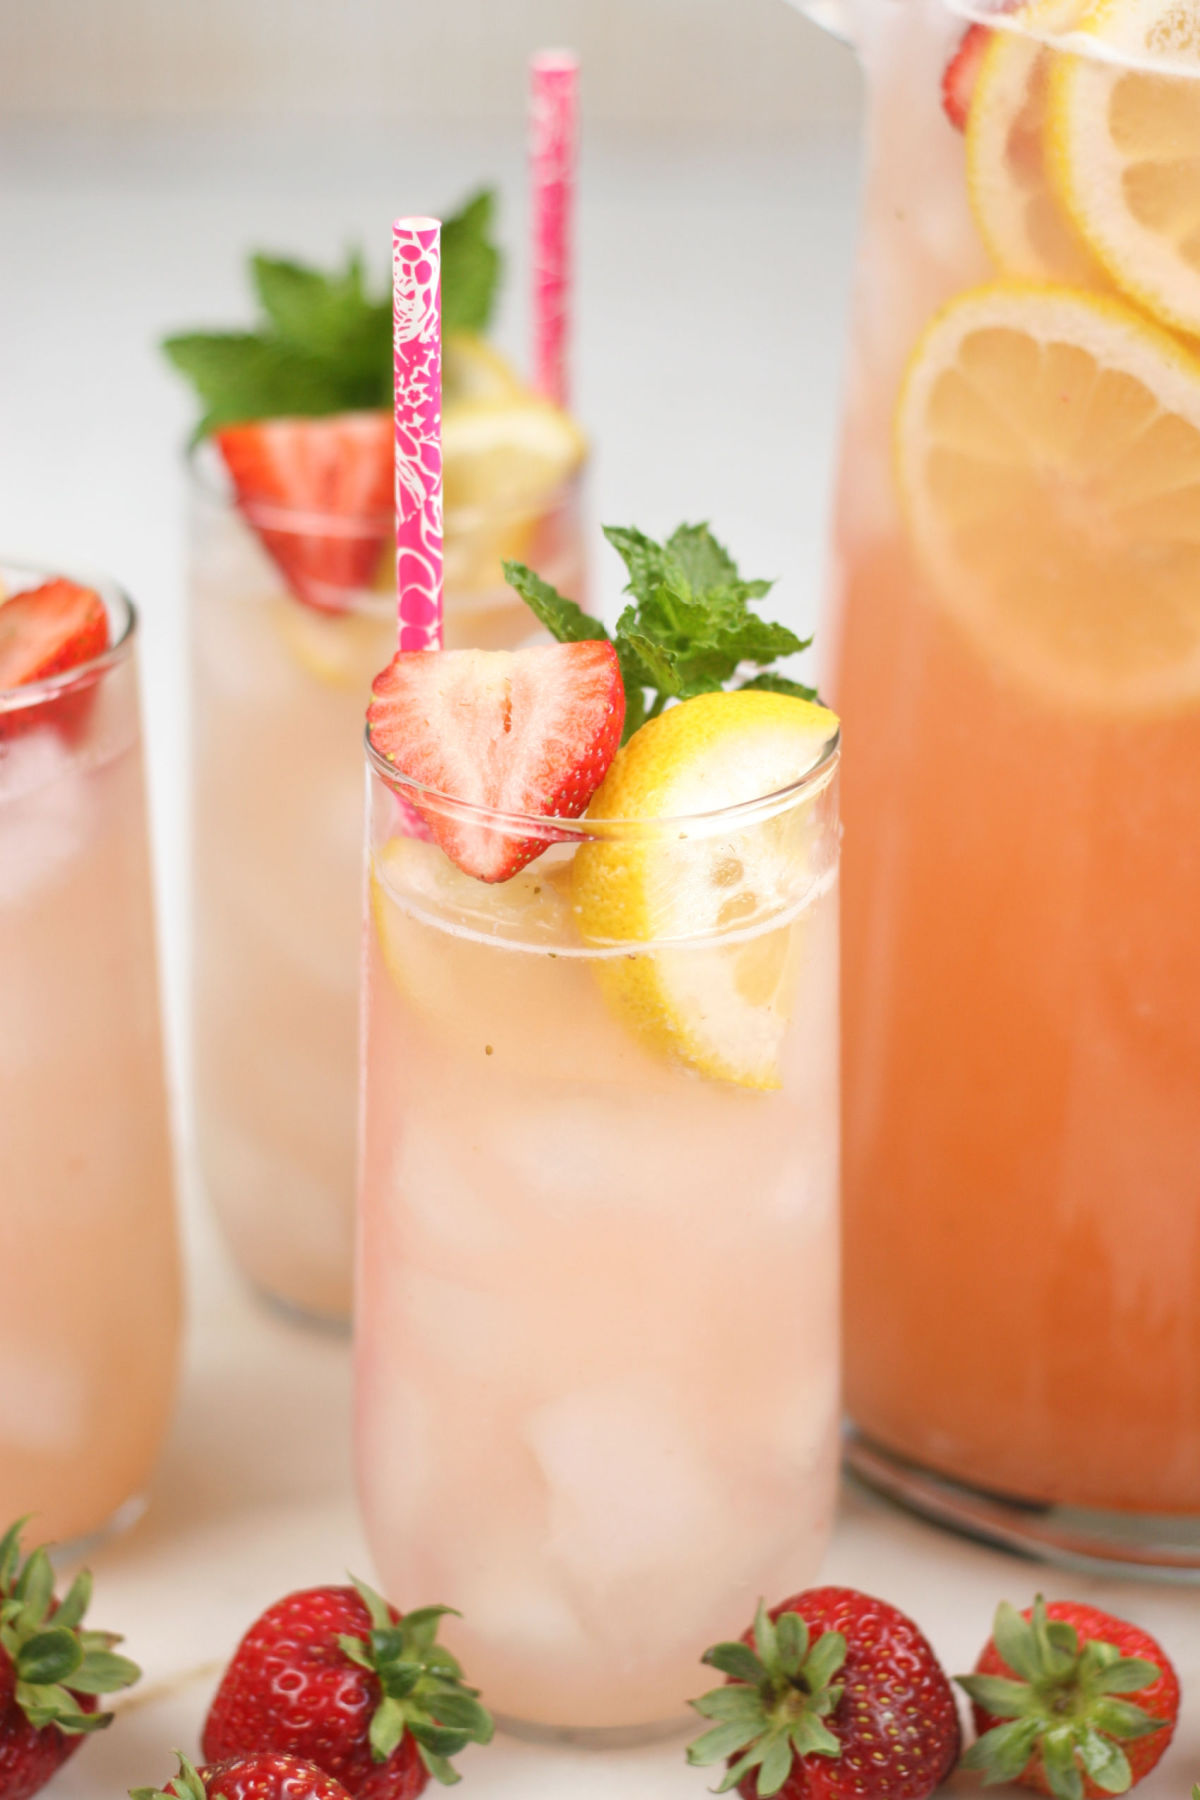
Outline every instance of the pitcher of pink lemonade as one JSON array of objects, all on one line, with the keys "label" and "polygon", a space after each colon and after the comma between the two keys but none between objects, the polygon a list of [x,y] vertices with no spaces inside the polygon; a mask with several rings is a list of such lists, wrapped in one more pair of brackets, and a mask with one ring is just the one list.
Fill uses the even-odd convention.
[{"label": "pitcher of pink lemonade", "polygon": [[839,650],[830,696],[848,725],[844,775],[846,1371],[854,1466],[890,1494],[943,1521],[1037,1553],[1200,1571],[1200,334],[1200,9],[1195,0],[1039,0],[964,17],[939,0],[859,0],[833,21],[863,58],[869,96],[862,225],[834,538]]}]

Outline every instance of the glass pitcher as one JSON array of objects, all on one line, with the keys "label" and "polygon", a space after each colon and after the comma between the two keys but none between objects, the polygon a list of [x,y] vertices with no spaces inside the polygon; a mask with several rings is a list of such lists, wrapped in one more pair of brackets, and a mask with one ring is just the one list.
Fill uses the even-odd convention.
[{"label": "glass pitcher", "polygon": [[1070,9],[1051,1],[965,20],[937,0],[868,0],[823,22],[852,38],[866,67],[869,107],[861,236],[836,519],[838,656],[831,697],[844,719],[846,1356],[853,1464],[869,1480],[939,1519],[1028,1550],[1200,1573],[1200,188],[1200,4],[1115,0]]}]

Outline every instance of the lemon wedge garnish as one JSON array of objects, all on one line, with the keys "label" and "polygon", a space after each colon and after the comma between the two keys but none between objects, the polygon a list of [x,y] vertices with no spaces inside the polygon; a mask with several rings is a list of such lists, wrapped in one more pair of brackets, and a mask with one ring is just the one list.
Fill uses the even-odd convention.
[{"label": "lemon wedge garnish", "polygon": [[526,391],[518,375],[506,358],[487,340],[470,331],[448,332],[443,341],[442,364],[444,404],[520,396]]},{"label": "lemon wedge garnish", "polygon": [[[790,1013],[798,956],[797,913],[818,879],[819,835],[811,805],[793,805],[708,829],[694,817],[782,792],[819,765],[836,739],[837,718],[824,707],[762,691],[706,694],[683,702],[643,726],[618,753],[588,810],[588,820],[691,821],[689,825],[637,837],[596,838],[579,847],[572,868],[572,896],[581,936],[599,948],[625,947],[625,954],[598,957],[593,969],[617,1015],[655,1049],[707,1077],[761,1090],[780,1086],[780,1052]],[[654,946],[641,953],[627,949],[638,942]]]},{"label": "lemon wedge garnish", "polygon": [[539,520],[559,487],[574,473],[586,456],[586,439],[569,415],[543,398],[526,392],[480,399],[450,401],[444,406],[442,423],[445,518],[445,576],[448,590],[480,591],[503,586],[502,561],[507,558],[522,559],[528,554]]},{"label": "lemon wedge garnish", "polygon": [[991,658],[1051,702],[1113,712],[1166,710],[1200,701],[1200,364],[1170,337],[1117,300],[1061,289],[1002,283],[961,294],[934,319],[911,357],[898,406],[896,434],[900,486],[914,544],[936,598]]},{"label": "lemon wedge garnish", "polygon": [[[1078,27],[1118,60],[1087,56],[1056,56],[1048,100],[1050,169],[1064,205],[1080,234],[1120,288],[1165,322],[1189,333],[1200,333],[1200,29],[1194,9],[1174,0],[1100,0]],[[1169,59],[1179,67],[1195,66],[1195,78],[1163,75],[1121,64],[1120,57]]]},{"label": "lemon wedge garnish", "polygon": [[1049,80],[1056,53],[1034,39],[1013,31],[995,30],[984,52],[971,100],[966,131],[967,193],[980,235],[999,270],[1004,274],[1090,287],[1106,287],[1106,278],[1066,213],[1050,180],[1045,136]]},{"label": "lemon wedge garnish", "polygon": [[323,686],[361,693],[379,667],[380,656],[386,656],[395,631],[390,618],[363,612],[323,613],[286,595],[271,598],[270,608],[273,624],[293,660]]}]

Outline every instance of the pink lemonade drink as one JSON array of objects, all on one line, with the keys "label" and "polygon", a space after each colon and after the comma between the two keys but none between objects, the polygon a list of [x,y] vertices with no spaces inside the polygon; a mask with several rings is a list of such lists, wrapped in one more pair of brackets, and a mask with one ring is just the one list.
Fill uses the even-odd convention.
[{"label": "pink lemonade drink", "polygon": [[[779,694],[705,693],[649,721],[619,751],[583,820],[497,811],[404,779],[371,726],[356,1416],[358,1482],[368,1537],[385,1591],[401,1608],[432,1594],[461,1611],[446,1633],[497,1714],[524,1729],[644,1733],[683,1714],[709,1643],[740,1631],[760,1595],[794,1591],[815,1575],[832,1522],[838,1450],[837,993],[837,740],[832,714]],[[596,644],[567,643],[477,665],[516,748],[533,712],[552,741],[569,733],[531,660],[597,651]],[[454,761],[452,692],[430,741]],[[437,655],[405,659],[436,684]],[[396,710],[403,731],[419,709],[410,696]],[[489,757],[480,743],[461,768]]]},{"label": "pink lemonade drink", "polygon": [[1200,938],[1200,864],[1195,849],[1200,763],[1200,258],[1190,223],[1200,139],[1200,83],[1160,57],[1194,58],[1196,11],[1135,0],[1013,8],[971,31],[935,0],[857,9],[873,109],[837,527],[842,642],[836,696],[852,732],[845,773],[847,1382],[861,1468],[941,1516],[1048,1549],[1200,1563]]},{"label": "pink lemonade drink", "polygon": [[[355,1155],[358,946],[361,903],[361,698],[395,642],[395,608],[390,500],[390,421],[380,415],[389,439],[383,510],[364,518],[322,517],[282,507],[239,509],[205,457],[197,458],[192,485],[194,1031],[199,1149],[206,1188],[241,1266],[260,1291],[308,1314],[341,1321],[350,1313]],[[544,497],[534,517],[519,499],[488,503],[461,470],[446,517],[447,643],[495,648],[517,643],[532,630],[530,615],[501,578],[500,556],[530,553],[548,557],[564,590],[582,596],[581,475],[571,475]],[[297,596],[259,536],[269,530],[276,552],[303,538],[348,547],[370,578],[325,590],[323,606]]]},{"label": "pink lemonade drink", "polygon": [[[73,1540],[104,1527],[142,1495],[166,1426],[175,1384],[180,1307],[172,1173],[162,1059],[135,660],[135,616],[116,588],[86,589],[25,567],[5,566],[0,611],[0,1176],[4,1218],[0,1275],[0,1513],[7,1519],[33,1514],[39,1537]],[[84,596],[81,630],[64,613]]]}]

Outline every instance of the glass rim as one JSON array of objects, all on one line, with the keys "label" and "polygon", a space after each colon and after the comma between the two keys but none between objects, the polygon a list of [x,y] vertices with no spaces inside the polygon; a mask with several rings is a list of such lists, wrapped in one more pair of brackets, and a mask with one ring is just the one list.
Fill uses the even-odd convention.
[{"label": "glass rim", "polygon": [[57,578],[74,581],[99,593],[108,613],[114,636],[104,650],[86,661],[37,681],[0,689],[0,714],[12,714],[44,705],[77,688],[93,683],[111,668],[127,660],[132,653],[138,626],[138,612],[130,596],[114,579],[95,570],[39,562],[0,554],[0,570],[37,578],[25,587],[16,588],[10,599],[32,587]]},{"label": "glass rim", "polygon": [[413,805],[415,800],[446,817],[477,828],[492,829],[509,836],[543,838],[549,843],[581,843],[619,839],[654,841],[668,836],[677,839],[712,836],[728,830],[741,830],[773,818],[823,790],[832,779],[840,761],[841,729],[839,724],[823,744],[816,760],[804,773],[784,787],[756,797],[700,812],[653,819],[619,818],[593,820],[506,812],[441,792],[405,775],[376,750],[365,727],[363,740],[369,771],[396,795]]},{"label": "glass rim", "polygon": [[[239,511],[248,521],[260,529],[296,536],[318,536],[353,539],[391,536],[394,530],[394,510],[358,514],[330,513],[318,509],[293,507],[278,501],[237,499],[228,480],[205,467],[206,462],[218,459],[209,437],[187,443],[183,452],[184,473],[193,490],[209,502]],[[510,519],[516,521],[545,516],[555,511],[580,487],[591,456],[586,452],[582,460],[563,478],[534,501],[509,499],[502,505],[452,506],[444,510],[444,535],[469,535],[472,531]]]}]

